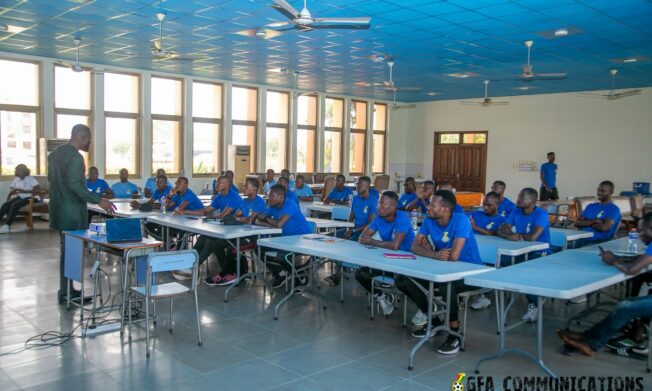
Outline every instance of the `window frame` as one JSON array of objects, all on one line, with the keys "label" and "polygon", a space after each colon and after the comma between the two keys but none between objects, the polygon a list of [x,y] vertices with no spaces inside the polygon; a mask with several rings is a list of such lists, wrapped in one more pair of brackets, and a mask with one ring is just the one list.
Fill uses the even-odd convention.
[{"label": "window frame", "polygon": [[[192,79],[192,86],[194,90],[194,83],[202,84],[206,84],[214,86],[220,86],[221,90],[220,97],[220,104],[221,108],[220,112],[221,116],[220,118],[205,117],[195,117],[191,111],[190,115],[192,116],[191,144],[193,152],[192,161],[192,166],[191,170],[193,179],[194,177],[200,178],[215,177],[221,173],[224,168],[223,165],[223,158],[224,128],[223,120],[225,109],[225,87],[223,83],[212,82],[203,80],[196,80]],[[194,172],[194,125],[197,123],[211,124],[219,126],[219,131],[217,137],[217,143],[219,150],[219,158],[217,162],[216,172],[206,173],[198,173]]]},{"label": "window frame", "polygon": [[[365,128],[357,128],[349,127],[349,169],[350,170],[351,164],[350,148],[351,140],[354,134],[362,134],[364,138],[363,149],[362,166],[362,170],[353,172],[354,171],[349,171],[349,175],[361,176],[365,174],[366,170],[367,146],[367,140],[366,138],[369,126],[369,119],[367,113],[369,106],[369,102],[362,100],[351,99],[351,105],[354,105],[356,103],[365,103]],[[348,116],[349,122],[349,126],[351,123],[351,114],[349,110]]]},{"label": "window frame", "polygon": [[259,120],[259,109],[260,89],[257,87],[242,85],[234,85],[230,88],[241,88],[256,91],[256,106],[255,110],[256,116],[256,120],[239,120],[233,119],[233,93],[231,93],[231,144],[233,145],[233,125],[246,126],[254,127],[253,141],[254,139],[254,145],[249,147],[251,152],[252,152],[250,168],[250,172],[255,172],[258,161],[257,156],[259,152],[257,142],[259,134],[258,124]]},{"label": "window frame", "polygon": [[375,106],[378,105],[385,106],[385,114],[384,119],[385,127],[384,125],[385,130],[375,130],[375,120],[372,126],[372,152],[373,154],[373,137],[376,135],[383,135],[384,139],[383,152],[383,156],[382,163],[383,171],[379,172],[373,172],[373,161],[375,157],[372,155],[371,163],[371,167],[372,175],[385,173],[386,169],[387,144],[388,134],[388,114],[389,105],[385,103],[373,102],[374,108],[373,113],[375,118]]},{"label": "window frame", "polygon": [[[166,175],[173,177],[179,177],[181,170],[185,171],[184,164],[184,98],[184,79],[182,78],[166,76],[162,76],[151,74],[150,79],[150,126],[152,145],[150,151],[150,165],[151,171],[150,175],[155,176],[157,169],[154,168],[154,148],[153,140],[154,136],[154,121],[159,121],[178,122],[179,126],[177,145],[177,151],[179,168],[178,172],[170,172],[166,171]],[[151,81],[156,78],[177,81],[181,83],[180,88],[180,101],[181,113],[180,115],[172,114],[157,114],[151,113],[151,92],[152,94]]]},{"label": "window frame", "polygon": [[[340,145],[343,145],[343,139],[345,122],[346,102],[344,98],[330,97],[326,96],[324,100],[324,117],[325,119],[326,100],[336,100],[342,102],[343,111],[342,116],[341,127],[327,127],[324,122],[324,137],[326,132],[334,132],[339,133],[340,139]],[[344,154],[344,148],[340,148],[340,165],[339,170],[336,170],[330,173],[332,174],[339,173],[343,172]],[[324,152],[325,154],[325,145],[322,145],[322,171],[326,171],[325,170],[324,164],[325,160]]]},{"label": "window frame", "polygon": [[[291,98],[291,92],[281,90],[267,89],[265,95],[266,117],[267,115],[267,103],[268,99],[267,94],[271,92],[272,93],[282,94],[287,96],[287,123],[281,123],[267,122],[267,118],[265,118],[265,136],[267,141],[267,130],[269,128],[285,129],[285,160],[284,168],[288,168],[288,163],[290,159],[290,154],[291,152],[289,146],[290,135],[291,107],[292,103]],[[265,147],[265,158],[267,158],[267,151]],[[266,141],[265,146],[268,146]],[[267,161],[265,159],[266,164],[267,166]]]},{"label": "window frame", "polygon": [[[299,130],[313,131],[313,154],[313,163],[312,161],[313,172],[317,171],[318,154],[316,148],[318,144],[318,128],[320,109],[320,102],[319,95],[315,94],[306,94],[301,96],[311,97],[315,99],[315,104],[316,108],[315,113],[315,125],[301,125],[297,123],[297,139]],[[297,168],[298,166],[298,153],[294,163]],[[298,109],[298,101],[299,97],[297,99],[297,111]]]}]

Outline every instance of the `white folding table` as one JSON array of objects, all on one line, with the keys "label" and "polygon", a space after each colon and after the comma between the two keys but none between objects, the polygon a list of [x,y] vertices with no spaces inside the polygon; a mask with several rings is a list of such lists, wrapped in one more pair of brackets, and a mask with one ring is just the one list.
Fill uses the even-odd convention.
[{"label": "white folding table", "polygon": [[560,247],[564,250],[568,250],[569,244],[574,248],[574,242],[578,240],[591,238],[594,236],[593,232],[580,230],[576,230],[557,228],[550,228],[551,245],[556,247]]},{"label": "white folding table", "polygon": [[495,248],[496,254],[496,265],[500,267],[500,259],[502,255],[511,257],[511,263],[514,264],[516,256],[525,255],[527,261],[527,255],[532,252],[545,250],[549,248],[549,244],[544,242],[518,241],[513,241],[495,236],[481,235],[475,235],[478,246]]}]

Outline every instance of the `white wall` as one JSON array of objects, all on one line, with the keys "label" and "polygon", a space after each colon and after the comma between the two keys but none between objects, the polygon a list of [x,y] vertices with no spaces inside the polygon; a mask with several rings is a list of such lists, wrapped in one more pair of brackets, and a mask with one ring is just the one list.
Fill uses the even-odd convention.
[{"label": "white wall", "polygon": [[393,161],[406,161],[406,175],[416,175],[419,171],[426,177],[431,177],[432,171],[434,131],[455,131],[488,130],[487,191],[493,180],[502,179],[507,182],[509,195],[513,197],[521,188],[528,186],[539,189],[539,172],[520,172],[513,168],[514,161],[531,160],[540,164],[545,161],[547,151],[555,151],[559,167],[558,182],[560,197],[593,195],[599,181],[607,179],[615,183],[617,191],[630,190],[634,181],[652,182],[652,88],[645,88],[641,95],[610,101],[603,99],[581,97],[573,93],[495,98],[510,101],[508,106],[477,107],[461,105],[458,101],[439,101],[419,104],[416,109],[409,110],[406,127],[410,140],[402,160],[396,153],[392,154]]}]

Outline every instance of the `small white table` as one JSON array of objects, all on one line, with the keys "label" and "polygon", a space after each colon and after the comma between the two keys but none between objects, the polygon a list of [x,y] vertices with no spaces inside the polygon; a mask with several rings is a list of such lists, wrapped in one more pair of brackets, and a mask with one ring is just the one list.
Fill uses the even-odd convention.
[{"label": "small white table", "polygon": [[[116,208],[114,215],[121,218],[132,218],[145,219],[148,217],[157,215],[162,213],[156,208],[149,212],[143,212],[136,208],[132,208],[129,202],[118,202],[114,204]],[[108,215],[106,211],[96,204],[87,203],[87,210],[92,211],[106,215]]]},{"label": "small white table", "polygon": [[[516,256],[525,255],[527,261],[527,254],[532,252],[545,250],[549,248],[549,244],[544,242],[514,241],[509,240],[495,236],[481,235],[476,234],[475,237],[479,247],[489,247],[492,251],[494,248],[496,253],[495,264],[500,267],[500,259],[502,255],[511,257],[512,264],[514,263]],[[482,259],[486,263],[490,263],[488,259]]]},{"label": "small white table", "polygon": [[599,251],[599,247],[603,248],[604,250],[611,251],[619,255],[639,255],[645,253],[646,245],[640,240],[637,241],[637,251],[634,253],[629,252],[628,243],[628,237],[622,237],[617,239],[585,247],[582,249],[594,251]]},{"label": "small white table", "polygon": [[550,228],[551,245],[556,247],[560,247],[564,250],[568,250],[569,244],[574,248],[575,241],[583,239],[588,239],[593,237],[594,235],[592,232],[580,230],[576,230],[557,228]]}]

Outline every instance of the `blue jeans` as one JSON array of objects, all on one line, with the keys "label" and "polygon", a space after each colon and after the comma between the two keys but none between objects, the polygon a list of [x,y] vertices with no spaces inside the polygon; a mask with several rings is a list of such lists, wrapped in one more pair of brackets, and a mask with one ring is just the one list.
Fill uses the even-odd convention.
[{"label": "blue jeans", "polygon": [[652,296],[647,296],[620,301],[614,311],[607,317],[583,333],[588,344],[594,351],[598,351],[626,325],[631,319],[642,317],[652,317]]}]

